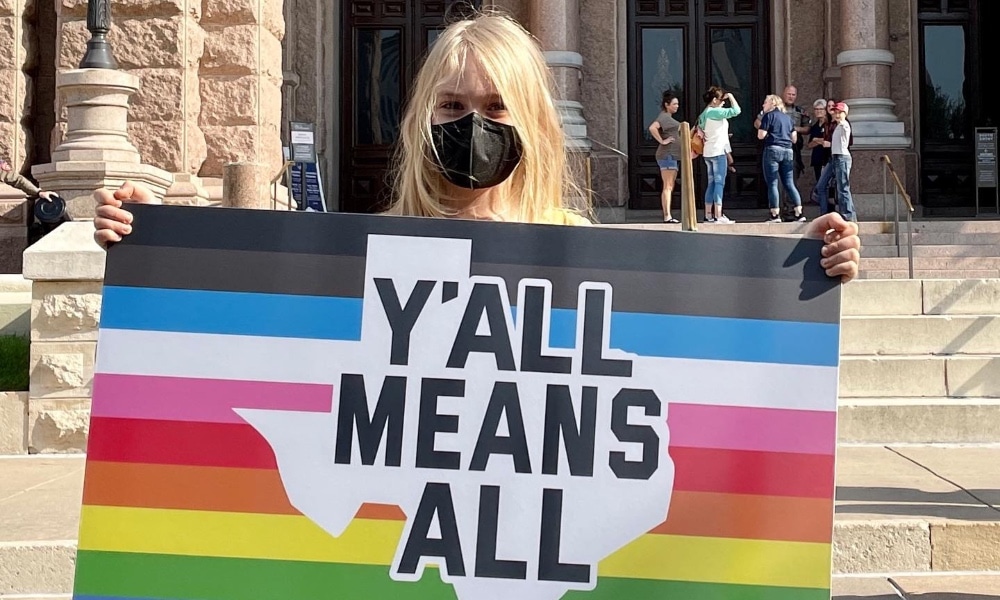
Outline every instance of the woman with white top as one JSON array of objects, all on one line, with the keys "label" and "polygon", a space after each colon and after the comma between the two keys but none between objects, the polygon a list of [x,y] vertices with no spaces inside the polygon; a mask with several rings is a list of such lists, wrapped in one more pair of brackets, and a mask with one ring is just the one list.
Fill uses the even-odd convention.
[{"label": "woman with white top", "polygon": [[[733,223],[722,211],[722,202],[728,167],[726,149],[729,144],[729,119],[739,115],[742,110],[733,95],[725,92],[717,86],[711,86],[703,96],[706,107],[699,117],[698,126],[704,134],[704,145],[703,156],[707,167],[708,181],[705,196],[705,223]],[[729,108],[722,105],[728,100],[730,104]]]},{"label": "woman with white top", "polygon": [[849,107],[845,102],[837,102],[833,107],[832,116],[837,125],[829,141],[824,141],[824,147],[830,148],[831,152],[830,165],[833,170],[833,175],[835,183],[838,210],[846,221],[857,221],[850,186],[850,175],[852,164],[852,157],[849,149],[851,137],[851,126],[847,118]]}]

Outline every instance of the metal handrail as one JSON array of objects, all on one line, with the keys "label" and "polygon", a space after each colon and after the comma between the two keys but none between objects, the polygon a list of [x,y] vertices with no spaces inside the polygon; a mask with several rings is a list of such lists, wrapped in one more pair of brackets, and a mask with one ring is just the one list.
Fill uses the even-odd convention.
[{"label": "metal handrail", "polygon": [[[269,185],[271,192],[272,211],[277,209],[277,199],[278,185],[281,180],[287,176],[290,169],[295,163],[292,161],[285,161],[275,176],[270,180]],[[289,209],[291,209],[292,199],[291,195],[290,182],[289,183],[289,194],[288,203]]]},{"label": "metal handrail", "polygon": [[912,215],[915,209],[912,202],[892,164],[890,157],[884,154],[879,158],[883,163],[883,222],[887,221],[887,209],[886,202],[888,195],[888,179],[890,175],[893,182],[894,229],[897,257],[901,257],[899,202],[899,197],[902,197],[906,207],[908,272],[911,280],[914,276],[912,234]]}]

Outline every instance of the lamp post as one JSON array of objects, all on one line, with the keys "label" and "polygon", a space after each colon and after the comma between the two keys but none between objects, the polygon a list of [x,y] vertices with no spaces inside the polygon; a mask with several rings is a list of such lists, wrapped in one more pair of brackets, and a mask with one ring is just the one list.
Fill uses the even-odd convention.
[{"label": "lamp post", "polygon": [[85,69],[92,68],[103,69],[117,69],[118,66],[106,37],[111,28],[112,21],[111,12],[111,0],[88,0],[87,11],[87,27],[91,34],[91,38],[87,43],[87,49],[78,68]]}]

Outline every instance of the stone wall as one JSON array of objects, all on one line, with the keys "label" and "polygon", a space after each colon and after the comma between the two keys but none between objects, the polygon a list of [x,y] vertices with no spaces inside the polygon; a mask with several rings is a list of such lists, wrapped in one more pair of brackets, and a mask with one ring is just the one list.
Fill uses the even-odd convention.
[{"label": "stone wall", "polygon": [[204,177],[222,177],[222,166],[228,162],[251,162],[263,165],[268,179],[278,171],[282,162],[280,130],[281,122],[282,51],[281,42],[284,35],[284,22],[281,0],[204,0],[204,13],[201,23],[205,31],[205,50],[199,71],[202,107],[198,124],[205,133],[209,153],[200,173]]},{"label": "stone wall", "polygon": [[[30,156],[31,137],[29,133],[31,110],[29,93],[32,83],[26,72],[35,66],[37,55],[30,41],[35,36],[30,25],[35,7],[33,0],[0,0],[0,157],[8,158],[17,170],[22,170]],[[0,273],[16,273],[21,269],[21,259],[20,254],[26,244],[27,212],[21,192],[0,184],[0,265]]]},{"label": "stone wall", "polygon": [[[121,69],[141,78],[142,88],[133,99],[129,114],[129,134],[145,162],[168,171],[208,177],[221,177],[224,163],[244,161],[263,163],[271,174],[281,165],[280,123],[281,119],[281,41],[284,31],[281,0],[122,0],[114,2],[114,27],[108,36]],[[59,32],[57,59],[59,69],[75,69],[82,57],[89,34],[86,29],[86,0],[63,0],[58,6]],[[53,138],[53,147],[62,141],[65,117],[63,113]]]}]

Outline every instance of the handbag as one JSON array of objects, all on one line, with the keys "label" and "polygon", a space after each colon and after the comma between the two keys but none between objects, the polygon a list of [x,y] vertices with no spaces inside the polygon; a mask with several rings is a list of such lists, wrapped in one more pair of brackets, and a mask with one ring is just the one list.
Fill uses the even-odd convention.
[{"label": "handbag", "polygon": [[691,157],[694,159],[702,155],[704,151],[705,139],[704,131],[700,127],[696,125],[691,134]]}]

